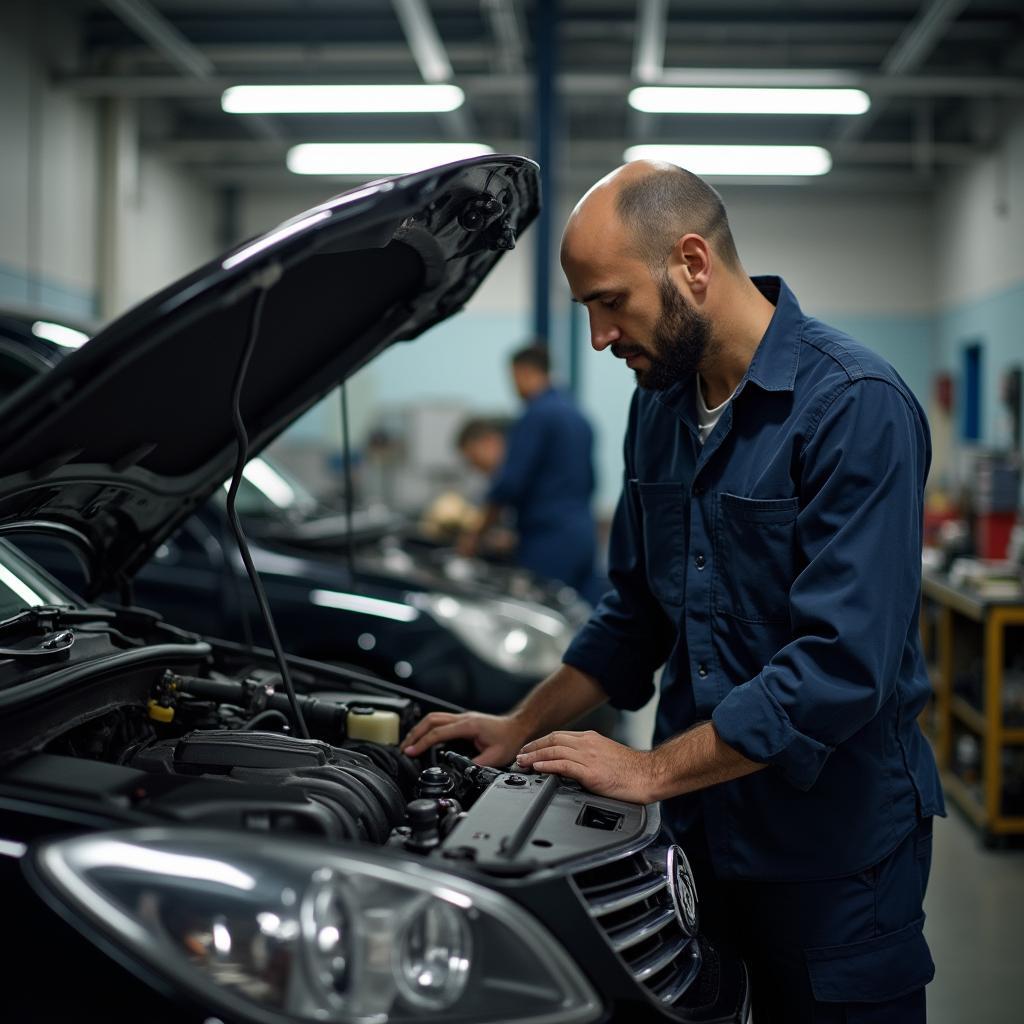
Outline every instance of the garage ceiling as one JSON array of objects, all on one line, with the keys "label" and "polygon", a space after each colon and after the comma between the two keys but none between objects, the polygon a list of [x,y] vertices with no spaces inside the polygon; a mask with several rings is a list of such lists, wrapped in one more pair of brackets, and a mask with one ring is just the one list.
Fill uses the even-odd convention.
[{"label": "garage ceiling", "polygon": [[[804,183],[813,188],[929,189],[941,167],[966,161],[996,141],[1009,108],[1024,100],[1024,5],[1015,0],[691,0],[561,0],[558,39],[562,166],[570,188],[586,183],[620,162],[625,144],[644,142],[814,144],[830,149],[833,173]],[[294,142],[472,140],[503,150],[533,153],[538,3],[524,0],[155,0],[92,0],[75,4],[83,25],[77,65],[53,69],[64,85],[83,95],[138,102],[144,144],[226,186],[283,185],[297,181],[285,168],[284,154]],[[234,116],[220,111],[222,89],[238,83],[397,83],[450,80],[465,89],[466,105],[452,114]],[[627,92],[635,84],[818,84],[824,82],[861,87],[871,95],[872,109],[864,116],[691,116],[639,114],[627,105]]]}]

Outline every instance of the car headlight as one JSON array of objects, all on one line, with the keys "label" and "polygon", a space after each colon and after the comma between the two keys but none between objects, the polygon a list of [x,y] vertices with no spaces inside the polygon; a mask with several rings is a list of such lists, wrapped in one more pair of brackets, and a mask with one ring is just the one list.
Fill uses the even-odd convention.
[{"label": "car headlight", "polygon": [[437,593],[412,594],[414,603],[452,630],[479,659],[506,671],[540,678],[556,670],[573,636],[568,622],[558,613],[534,607],[526,603],[507,599],[470,599]]},{"label": "car headlight", "polygon": [[597,997],[574,963],[538,922],[507,898],[480,885],[379,850],[328,850],[313,844],[245,838],[225,833],[142,828],[48,842],[34,848],[28,871],[36,887],[86,934],[97,932],[131,954],[130,961],[173,982],[177,994],[243,1019],[276,1024],[287,1019],[385,1024],[425,1015],[448,1024],[508,1021],[589,1021],[599,1013]]}]

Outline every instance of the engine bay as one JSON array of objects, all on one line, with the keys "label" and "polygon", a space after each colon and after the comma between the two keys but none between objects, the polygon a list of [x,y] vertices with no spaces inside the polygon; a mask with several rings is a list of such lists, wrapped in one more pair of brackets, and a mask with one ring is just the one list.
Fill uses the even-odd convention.
[{"label": "engine bay", "polygon": [[269,658],[264,665],[233,652],[212,651],[172,667],[165,662],[97,673],[84,667],[56,719],[52,702],[19,727],[25,754],[2,772],[3,784],[50,790],[100,806],[117,820],[171,823],[391,847],[500,875],[518,875],[616,846],[644,831],[645,809],[588,794],[572,781],[514,769],[504,771],[475,765],[465,749],[436,750],[413,760],[400,751],[398,743],[425,710],[415,698],[387,691],[355,673],[346,689],[343,681],[297,672],[298,699],[311,738],[294,736],[288,696],[280,692],[280,676]]}]

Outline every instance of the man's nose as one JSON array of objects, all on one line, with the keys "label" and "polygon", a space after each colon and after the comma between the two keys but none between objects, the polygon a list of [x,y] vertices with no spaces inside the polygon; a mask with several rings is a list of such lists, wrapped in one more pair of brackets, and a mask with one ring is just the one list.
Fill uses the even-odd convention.
[{"label": "man's nose", "polygon": [[591,314],[590,320],[591,344],[595,351],[600,352],[621,339],[621,332],[618,327]]}]

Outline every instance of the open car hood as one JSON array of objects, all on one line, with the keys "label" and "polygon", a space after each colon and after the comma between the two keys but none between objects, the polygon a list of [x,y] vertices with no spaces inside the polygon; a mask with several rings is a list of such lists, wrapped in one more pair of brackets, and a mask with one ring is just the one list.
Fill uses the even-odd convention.
[{"label": "open car hood", "polygon": [[62,535],[79,549],[86,564],[89,598],[129,580],[168,536],[232,474],[237,450],[231,418],[231,392],[259,289],[267,289],[258,339],[245,381],[241,407],[253,456],[341,381],[395,341],[411,339],[461,309],[493,266],[539,211],[537,165],[522,157],[493,155],[375,183],[347,192],[240,246],[160,292],[108,325],[85,345],[13,394],[0,408],[0,534],[26,530]]}]

